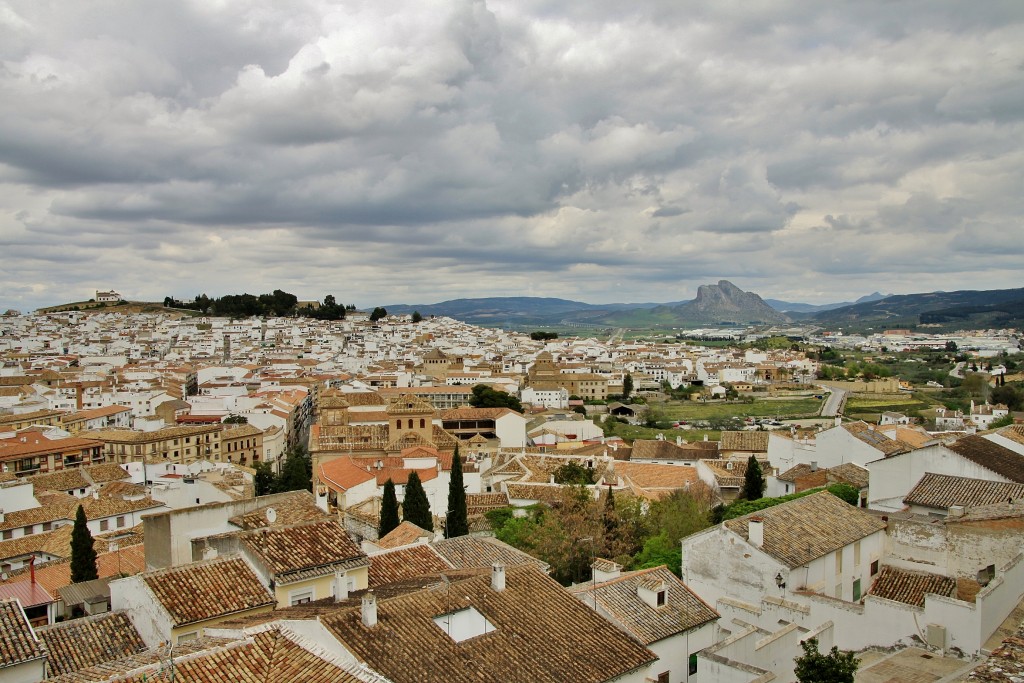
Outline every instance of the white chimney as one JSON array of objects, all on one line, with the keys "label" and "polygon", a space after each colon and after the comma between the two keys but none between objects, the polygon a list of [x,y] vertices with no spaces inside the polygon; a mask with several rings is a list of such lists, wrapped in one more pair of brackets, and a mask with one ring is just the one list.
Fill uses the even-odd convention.
[{"label": "white chimney", "polygon": [[347,578],[345,572],[337,569],[334,574],[334,592],[335,602],[340,602],[348,599],[348,589]]},{"label": "white chimney", "polygon": [[676,438],[676,444],[677,446],[681,446],[682,441],[682,437],[679,435],[677,435]]},{"label": "white chimney", "polygon": [[371,591],[369,591],[362,596],[361,610],[362,624],[368,628],[376,627],[377,621],[377,602],[375,594]]},{"label": "white chimney", "polygon": [[492,565],[491,580],[491,588],[496,592],[500,592],[504,590],[506,585],[505,566],[502,562],[496,562]]},{"label": "white chimney", "polygon": [[0,509],[0,523],[3,523],[5,520],[5,514],[3,509]]},{"label": "white chimney", "polygon": [[750,519],[748,523],[748,541],[755,546],[759,548],[763,547],[764,539],[764,525],[763,518],[759,517],[755,517]]}]

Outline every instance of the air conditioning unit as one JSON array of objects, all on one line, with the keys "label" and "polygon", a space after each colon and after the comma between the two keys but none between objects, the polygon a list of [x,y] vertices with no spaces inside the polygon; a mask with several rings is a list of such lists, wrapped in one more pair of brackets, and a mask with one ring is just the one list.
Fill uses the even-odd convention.
[{"label": "air conditioning unit", "polygon": [[928,624],[926,628],[926,641],[929,646],[945,650],[947,633],[945,626],[937,624]]}]

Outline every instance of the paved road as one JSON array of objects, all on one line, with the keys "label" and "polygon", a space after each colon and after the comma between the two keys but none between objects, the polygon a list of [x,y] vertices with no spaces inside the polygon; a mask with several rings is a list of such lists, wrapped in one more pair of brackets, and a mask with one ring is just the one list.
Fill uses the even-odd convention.
[{"label": "paved road", "polygon": [[964,362],[957,362],[954,367],[954,368],[950,370],[949,375],[958,378],[963,379],[963,368],[966,363]]},{"label": "paved road", "polygon": [[826,401],[820,413],[822,417],[834,417],[842,413],[846,398],[847,392],[843,390],[829,387],[822,388],[832,392]]}]

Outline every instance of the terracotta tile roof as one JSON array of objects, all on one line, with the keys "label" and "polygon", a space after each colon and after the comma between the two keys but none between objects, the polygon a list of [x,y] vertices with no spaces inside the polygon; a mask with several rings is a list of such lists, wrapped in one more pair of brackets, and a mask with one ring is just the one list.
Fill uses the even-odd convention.
[{"label": "terracotta tile roof", "polygon": [[113,481],[117,481],[129,479],[130,475],[120,465],[110,463],[97,465],[84,468],[87,475],[95,484],[102,484]]},{"label": "terracotta tile roof", "polygon": [[26,480],[32,482],[35,491],[45,490],[60,491],[64,492],[79,489],[87,488],[92,485],[85,477],[80,468],[72,468],[55,472],[27,477]]},{"label": "terracotta tile roof", "polygon": [[475,419],[480,420],[497,419],[507,414],[520,414],[508,408],[458,408],[444,411],[441,415],[441,420],[471,420]]},{"label": "terracotta tile roof", "polygon": [[719,447],[717,442],[697,442],[693,444],[677,445],[673,442],[660,440],[644,440],[638,439],[633,442],[632,448],[631,459],[689,460],[700,459],[714,459],[719,457]]},{"label": "terracotta tile roof", "polygon": [[171,617],[175,627],[233,613],[276,604],[276,599],[262,584],[250,567],[240,558],[225,558],[147,573],[142,576],[143,581]]},{"label": "terracotta tile roof", "polygon": [[365,555],[347,534],[335,517],[289,526],[277,526],[259,529],[243,533],[240,539],[242,544],[254,554],[272,574],[277,583],[290,583],[301,575],[303,580],[312,576],[332,573],[336,567],[365,566],[369,564]]},{"label": "terracotta tile roof", "polygon": [[813,471],[811,465],[803,463],[800,463],[777,475],[777,479],[786,482],[795,483],[798,478],[810,473]]},{"label": "terracotta tile roof", "polygon": [[[63,525],[51,531],[23,536],[5,541],[0,541],[0,560],[18,557],[32,553],[43,553],[62,558],[70,556],[70,546],[72,525]],[[105,544],[94,544],[105,549]]]},{"label": "terracotta tile roof", "polygon": [[[0,459],[8,460],[37,455],[71,451],[80,452],[85,449],[102,446],[102,442],[98,440],[78,437],[60,438],[51,439],[40,433],[36,433],[31,437],[14,437],[0,440]],[[21,438],[27,438],[23,442]]]},{"label": "terracotta tile roof", "polygon": [[143,652],[146,646],[125,612],[116,612],[66,621],[37,629],[36,633],[45,643],[49,651],[48,672],[51,677],[76,672],[82,669]]},{"label": "terracotta tile roof", "polygon": [[915,450],[913,446],[885,435],[882,431],[874,429],[862,420],[840,426],[859,440],[877,450],[886,457]]},{"label": "terracotta tile roof", "polygon": [[[646,646],[658,641],[697,627],[719,618],[719,614],[696,595],[677,577],[664,566],[624,573],[619,577],[604,582],[580,584],[569,590],[585,604],[596,610]],[[650,585],[652,578],[654,583],[664,587],[666,594],[665,606],[653,607],[639,596],[638,587],[644,584]]]},{"label": "terracotta tile roof", "polygon": [[45,645],[35,635],[20,605],[15,600],[0,599],[0,669],[10,666],[38,659],[46,656]]},{"label": "terracotta tile roof", "polygon": [[415,543],[422,539],[430,540],[434,537],[434,533],[427,531],[416,525],[407,521],[403,521],[394,529],[376,542],[376,545],[383,549],[388,549],[397,548]]},{"label": "terracotta tile roof", "polygon": [[321,650],[314,645],[315,651],[303,647],[297,642],[301,638],[278,629],[270,629],[257,634],[250,639],[211,648],[195,655],[175,660],[173,679],[168,668],[160,663],[152,663],[146,670],[121,679],[126,683],[158,682],[173,681],[184,683],[221,683],[225,681],[253,681],[311,683],[355,683],[378,680],[365,674],[359,676],[339,661],[332,662],[320,654]]},{"label": "terracotta tile roof", "polygon": [[1024,424],[1014,424],[996,430],[995,433],[1020,444],[1024,444]]},{"label": "terracotta tile roof", "polygon": [[317,478],[337,491],[344,491],[377,478],[373,472],[367,470],[368,462],[366,466],[361,466],[352,458],[348,456],[341,456],[320,464],[317,470]]},{"label": "terracotta tile roof", "polygon": [[[141,573],[145,568],[144,545],[140,544],[124,547],[115,552],[105,552],[98,555],[97,560],[98,575],[102,578],[117,577],[122,574],[131,575]],[[70,556],[63,559],[35,566],[36,583],[55,596],[60,589],[71,584]],[[24,568],[15,572],[11,572],[7,584],[20,583],[29,583],[29,568]]]},{"label": "terracotta tile roof", "polygon": [[725,431],[721,433],[720,446],[721,451],[766,452],[768,451],[769,432],[765,431]]},{"label": "terracotta tile roof", "polygon": [[260,507],[255,510],[231,518],[228,522],[245,530],[265,527],[271,524],[267,517],[268,510],[272,508],[276,514],[274,523],[280,525],[287,525],[316,520],[325,517],[326,513],[315,505],[315,501],[311,493],[307,491],[294,491],[283,497],[278,498],[272,503]]},{"label": "terracotta tile roof", "polygon": [[681,489],[697,481],[698,477],[695,468],[681,465],[667,465],[646,463],[616,462],[614,472],[614,476],[620,476],[636,487],[646,490],[663,489]]},{"label": "terracotta tile roof", "polygon": [[493,537],[475,536],[468,535],[438,541],[432,544],[435,551],[456,568],[461,569],[488,567],[499,561],[508,566],[533,563],[546,572],[549,568],[548,564]]},{"label": "terracotta tile roof", "polygon": [[[537,568],[528,564],[506,569],[506,589],[496,592],[490,587],[490,571],[485,570],[471,577],[451,581],[449,585],[378,600],[378,623],[370,629],[361,624],[359,607],[344,609],[335,616],[321,619],[323,624],[359,659],[395,683],[445,680],[449,683],[588,683],[613,680],[657,660],[655,655],[602,617],[590,610]],[[435,623],[434,617],[472,606],[495,628],[478,637],[457,642]]]},{"label": "terracotta tile roof", "polygon": [[427,544],[418,544],[374,554],[370,556],[370,567],[368,573],[368,587],[373,588],[415,577],[447,571],[454,567]]},{"label": "terracotta tile roof", "polygon": [[507,483],[505,488],[510,499],[533,500],[548,503],[557,503],[562,501],[563,497],[563,493],[562,486],[557,484]]},{"label": "terracotta tile roof", "polygon": [[508,496],[504,493],[483,493],[479,494],[466,494],[467,511],[469,516],[482,514],[490,510],[509,506]]},{"label": "terracotta tile roof", "polygon": [[972,435],[959,439],[946,447],[973,462],[1014,482],[1024,484],[1024,456],[991,441],[980,435]]},{"label": "terracotta tile roof", "polygon": [[137,511],[163,507],[163,504],[148,498],[130,501],[108,498],[95,499],[91,497],[75,499],[65,495],[55,494],[60,497],[56,500],[50,500],[40,507],[8,513],[0,526],[0,530],[17,528],[49,522],[62,521],[73,522],[79,505],[82,505],[89,520],[98,519]]},{"label": "terracotta tile roof", "polygon": [[956,597],[957,583],[954,578],[928,573],[905,570],[890,566],[882,566],[879,574],[875,579],[869,591],[870,595],[920,607],[924,606],[925,593],[930,593],[948,597]]},{"label": "terracotta tile roof", "polygon": [[830,481],[838,481],[843,483],[847,483],[859,489],[866,488],[869,484],[869,470],[854,463],[845,463],[832,467],[827,470]]},{"label": "terracotta tile roof", "polygon": [[[161,669],[167,665],[167,647],[149,649],[140,653],[117,659],[99,663],[75,672],[70,672],[48,679],[46,683],[105,683],[112,680],[125,681],[127,674],[141,670],[145,673],[147,681],[169,680],[153,677],[161,674]],[[182,660],[196,655],[204,651],[229,645],[232,641],[228,639],[207,637],[189,641],[184,641],[174,645],[175,672],[177,681],[177,666]],[[129,679],[135,681],[142,681],[140,673],[138,678]]]},{"label": "terracotta tile roof", "polygon": [[885,528],[885,523],[878,518],[846,503],[834,495],[823,491],[762,510],[724,523],[726,527],[743,538],[747,538],[749,519],[755,516],[762,518],[764,543],[762,548],[764,552],[790,567],[800,566],[841,548]]},{"label": "terracotta tile roof", "polygon": [[1024,498],[1024,484],[1000,482],[932,473],[926,473],[902,501],[906,504],[945,509],[955,505],[970,507],[991,505],[1012,499],[1017,500]]}]

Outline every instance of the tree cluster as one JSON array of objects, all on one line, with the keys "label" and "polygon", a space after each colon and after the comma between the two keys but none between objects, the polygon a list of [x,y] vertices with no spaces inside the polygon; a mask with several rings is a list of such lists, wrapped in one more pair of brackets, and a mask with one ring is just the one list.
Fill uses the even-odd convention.
[{"label": "tree cluster", "polygon": [[331,321],[344,319],[348,310],[353,307],[347,308],[342,304],[338,303],[333,295],[327,295],[318,308],[307,307],[297,310],[300,315],[314,319]]},{"label": "tree cluster", "polygon": [[257,496],[296,490],[312,490],[312,462],[309,454],[305,447],[300,445],[288,449],[279,473],[275,474],[269,462],[256,462],[254,479],[255,491]]},{"label": "tree cluster", "polygon": [[535,331],[530,333],[530,339],[536,341],[544,341],[557,339],[559,337],[558,333],[552,332],[539,331]]},{"label": "tree cluster", "polygon": [[636,497],[613,494],[610,488],[595,499],[591,489],[583,486],[564,486],[558,501],[550,507],[533,505],[525,510],[525,516],[515,516],[511,508],[489,511],[486,516],[499,539],[549,563],[553,577],[565,585],[590,579],[592,561],[598,557],[610,559],[630,569],[667,564],[678,576],[681,562],[679,544],[680,538],[710,526],[709,515],[714,495],[705,485],[698,484],[653,503],[648,510]]},{"label": "tree cluster", "polygon": [[385,308],[381,307],[375,307],[371,313],[369,319],[372,322],[376,322],[386,317],[388,314]]},{"label": "tree cluster", "polygon": [[521,413],[523,410],[520,400],[516,397],[503,391],[497,390],[486,384],[477,384],[472,389],[472,395],[469,400],[471,406],[480,408],[501,407],[505,407]]},{"label": "tree cluster", "polygon": [[804,654],[794,659],[796,664],[794,672],[799,683],[854,683],[856,671],[859,667],[859,662],[853,652],[841,651],[834,645],[826,655],[819,652],[817,638],[810,638],[800,643]]},{"label": "tree cluster", "polygon": [[262,294],[258,296],[250,294],[234,294],[212,299],[205,294],[197,295],[192,302],[179,301],[169,296],[164,298],[164,306],[194,310],[218,316],[235,317],[270,316],[280,317],[294,314],[298,300],[295,295],[276,289],[270,294]]}]

